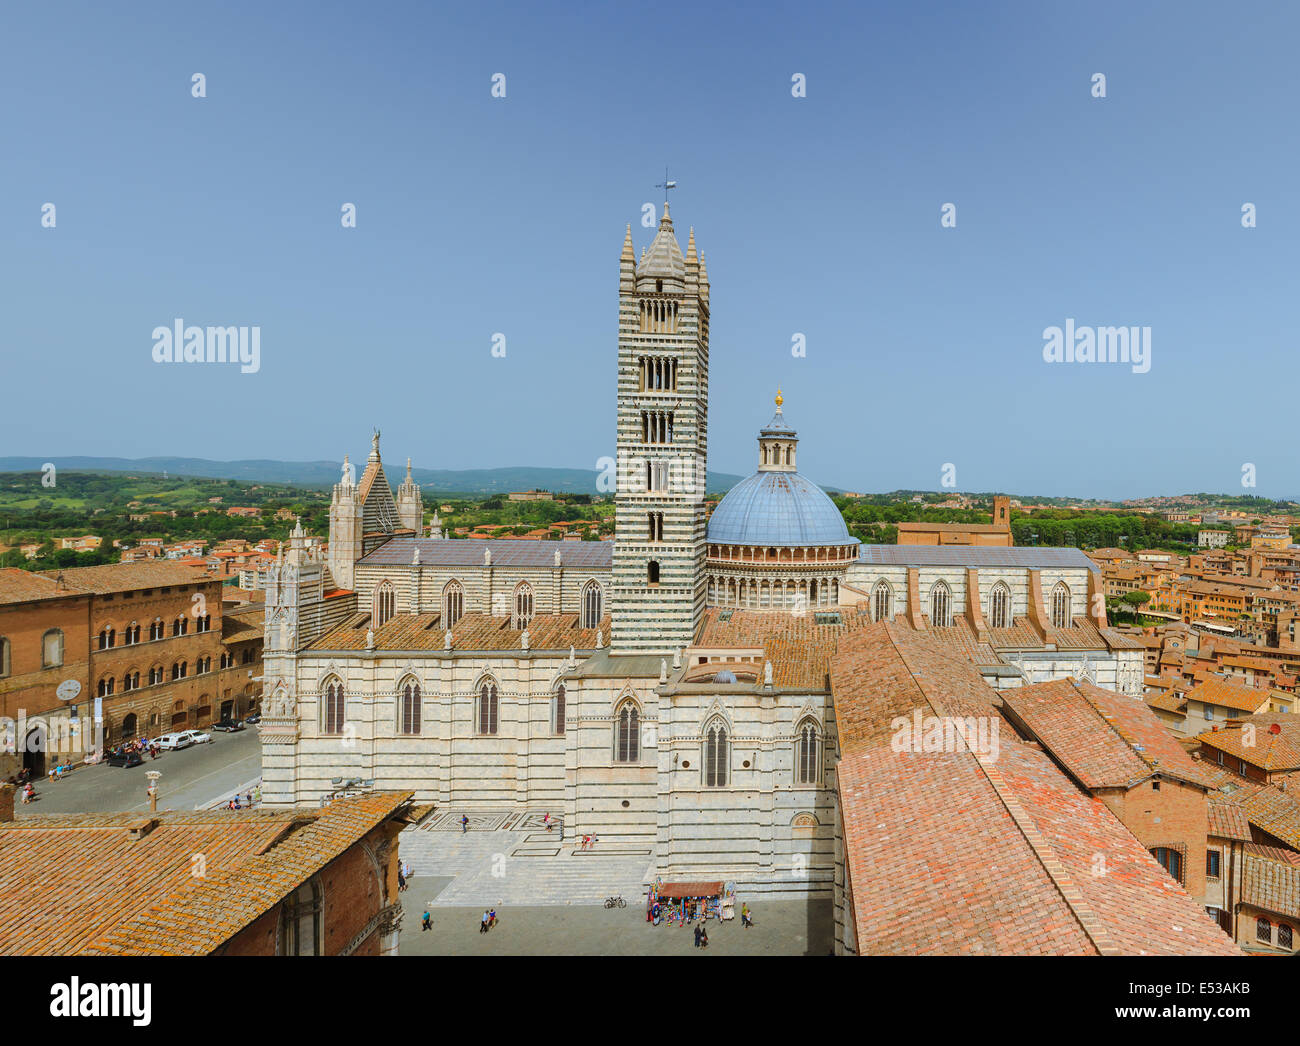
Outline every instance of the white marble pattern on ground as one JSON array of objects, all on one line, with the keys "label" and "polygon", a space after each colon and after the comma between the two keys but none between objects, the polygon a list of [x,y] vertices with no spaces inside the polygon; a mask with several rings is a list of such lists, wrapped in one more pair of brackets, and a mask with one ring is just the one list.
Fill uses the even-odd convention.
[{"label": "white marble pattern on ground", "polygon": [[[414,903],[444,907],[580,905],[600,904],[611,895],[621,894],[631,907],[643,898],[653,870],[647,854],[583,854],[583,860],[575,860],[572,842],[566,841],[555,856],[511,856],[520,845],[530,850],[539,846],[535,826],[526,822],[526,830],[472,830],[466,833],[436,829],[410,828],[401,833],[400,856],[412,869],[410,889]],[[422,877],[454,877],[436,897],[425,897],[420,893]],[[482,823],[503,823],[497,818],[480,815]]]}]

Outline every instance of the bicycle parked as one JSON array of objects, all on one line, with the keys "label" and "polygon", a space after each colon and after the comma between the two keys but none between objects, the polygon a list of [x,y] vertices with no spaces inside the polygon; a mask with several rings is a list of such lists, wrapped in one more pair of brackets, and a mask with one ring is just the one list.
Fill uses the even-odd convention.
[{"label": "bicycle parked", "polygon": [[607,909],[618,908],[626,908],[626,903],[621,896],[614,896],[606,899],[603,906]]}]

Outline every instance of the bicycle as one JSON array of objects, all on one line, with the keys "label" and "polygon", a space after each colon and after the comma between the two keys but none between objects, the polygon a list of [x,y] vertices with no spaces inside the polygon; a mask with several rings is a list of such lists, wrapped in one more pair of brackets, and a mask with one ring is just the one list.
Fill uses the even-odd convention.
[{"label": "bicycle", "polygon": [[606,899],[604,903],[604,908],[608,909],[619,908],[626,908],[626,901],[620,896],[614,896]]}]

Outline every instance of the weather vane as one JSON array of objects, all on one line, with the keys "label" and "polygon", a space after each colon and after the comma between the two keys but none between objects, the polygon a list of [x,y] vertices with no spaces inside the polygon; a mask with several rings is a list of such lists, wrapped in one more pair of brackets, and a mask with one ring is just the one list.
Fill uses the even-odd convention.
[{"label": "weather vane", "polygon": [[665,181],[656,185],[655,187],[664,189],[665,197],[665,204],[667,207],[668,201],[668,195],[669,191],[677,187],[676,181],[668,179],[668,168],[665,166]]}]

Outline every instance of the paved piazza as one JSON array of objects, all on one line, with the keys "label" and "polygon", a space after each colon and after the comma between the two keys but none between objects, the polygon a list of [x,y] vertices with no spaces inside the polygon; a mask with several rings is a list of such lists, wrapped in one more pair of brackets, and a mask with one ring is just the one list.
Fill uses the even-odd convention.
[{"label": "paved piazza", "polygon": [[[461,811],[446,811],[401,835],[399,851],[414,873],[402,898],[404,913],[400,950],[402,955],[663,954],[696,953],[690,929],[647,924],[643,899],[653,871],[650,851],[643,842],[600,837],[592,851],[578,850],[579,841],[562,835],[562,824],[547,832],[539,814],[469,813],[469,832],[460,832]],[[759,955],[825,955],[831,952],[833,932],[830,900],[776,901],[751,901],[756,926],[744,931],[738,918],[723,924],[709,920],[710,944],[706,954]],[[484,908],[495,907],[500,923],[486,935],[477,928]],[[620,893],[628,905],[623,909],[603,909],[604,898]],[[433,917],[433,931],[421,930],[421,915],[427,908]]]}]

